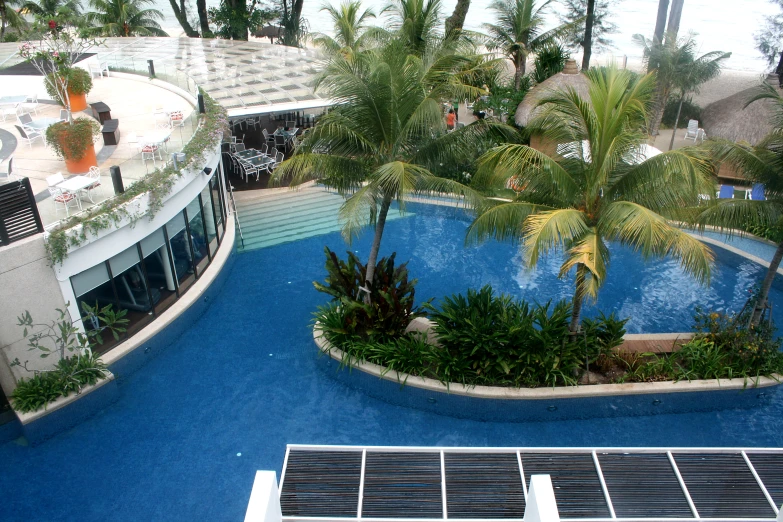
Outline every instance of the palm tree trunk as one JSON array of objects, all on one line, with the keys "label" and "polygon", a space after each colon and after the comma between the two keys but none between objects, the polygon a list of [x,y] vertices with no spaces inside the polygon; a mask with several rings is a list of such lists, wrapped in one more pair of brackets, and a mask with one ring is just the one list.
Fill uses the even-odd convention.
[{"label": "palm tree trunk", "polygon": [[[660,45],[662,42],[667,19],[667,13],[669,4],[669,0],[659,0],[659,4],[658,9],[653,39],[653,45]],[[658,68],[658,63],[651,59],[648,64],[647,74]]]},{"label": "palm tree trunk", "polygon": [[524,76],[526,67],[526,55],[520,53],[517,56],[515,62],[515,79],[514,77],[515,85],[515,91],[520,89],[522,77]]},{"label": "palm tree trunk", "polygon": [[676,39],[679,29],[681,18],[684,2],[684,0],[672,0],[671,9],[669,15],[668,25],[666,30],[667,36],[671,36],[672,38]]},{"label": "palm tree trunk", "polygon": [[572,306],[572,316],[569,328],[572,336],[577,335],[579,328],[584,297],[583,290],[586,274],[586,267],[581,263],[577,264],[576,281],[576,286]]},{"label": "palm tree trunk", "polygon": [[186,9],[185,8],[184,1],[180,0],[180,5],[178,6],[175,0],[169,0],[171,6],[174,13],[175,17],[180,24],[187,37],[198,37],[199,33],[192,28],[187,19]]},{"label": "palm tree trunk", "polygon": [[6,9],[6,5],[4,0],[0,0],[0,42],[3,42],[6,25],[6,16],[7,14]]},{"label": "palm tree trunk", "polygon": [[658,86],[656,89],[651,118],[649,122],[649,134],[652,136],[657,136],[669,94],[669,90],[662,86]]},{"label": "palm tree trunk", "polygon": [[679,102],[678,109],[674,123],[671,140],[670,139],[669,152],[673,149],[674,142],[680,115],[682,107],[684,101],[685,93],[683,93]]},{"label": "palm tree trunk", "polygon": [[470,0],[458,0],[452,15],[445,20],[445,30],[447,36],[455,30],[462,30],[470,4]]},{"label": "palm tree trunk", "polygon": [[196,0],[197,11],[199,19],[199,22],[201,33],[202,38],[207,38],[212,37],[212,33],[209,27],[207,11],[206,0]]},{"label": "palm tree trunk", "polygon": [[[373,281],[377,258],[382,237],[384,231],[385,223],[392,199],[390,195],[386,195],[383,200],[376,224],[375,234],[371,248],[368,260],[365,281],[365,287],[369,290]],[[364,302],[370,304],[370,293],[365,291]]]},{"label": "palm tree trunk", "polygon": [[591,57],[592,45],[592,36],[594,20],[595,4],[595,0],[587,0],[586,13],[585,30],[583,44],[583,59],[581,69],[583,71],[588,71]]},{"label": "palm tree trunk", "polygon": [[752,316],[751,323],[754,324],[758,324],[766,304],[769,292],[780,264],[783,259],[783,243],[779,244],[773,257],[764,280],[762,284],[757,302]]}]

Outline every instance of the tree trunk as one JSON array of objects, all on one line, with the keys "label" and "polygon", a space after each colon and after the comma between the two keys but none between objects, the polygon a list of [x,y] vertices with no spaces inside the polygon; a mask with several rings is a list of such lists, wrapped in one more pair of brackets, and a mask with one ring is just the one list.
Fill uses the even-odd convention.
[{"label": "tree trunk", "polygon": [[445,20],[445,28],[446,36],[456,30],[462,30],[470,4],[470,0],[458,0],[452,15]]},{"label": "tree trunk", "polygon": [[668,25],[666,30],[667,36],[676,39],[679,29],[684,1],[685,0],[672,0],[671,9],[669,15]]},{"label": "tree trunk", "polygon": [[169,0],[171,6],[173,11],[176,18],[180,24],[187,37],[198,37],[199,33],[192,28],[187,19],[186,8],[185,10],[184,0],[180,0],[180,5],[178,6],[175,0]]},{"label": "tree trunk", "polygon": [[657,136],[669,94],[669,89],[660,87],[656,89],[651,116],[649,123],[649,134],[652,136]]},{"label": "tree trunk", "polygon": [[587,0],[586,12],[585,29],[583,44],[583,58],[581,70],[586,72],[589,68],[592,46],[592,36],[594,19],[595,5],[595,0]]},{"label": "tree trunk", "polygon": [[[386,195],[383,200],[376,224],[375,234],[368,259],[365,284],[365,287],[369,290],[373,281],[377,258],[388,212],[392,200],[391,196]],[[365,292],[364,298],[364,302],[370,304],[370,296],[369,292]]]},{"label": "tree trunk", "polygon": [[670,141],[669,150],[670,152],[673,148],[676,133],[682,106],[684,101],[685,94],[683,93],[679,102],[678,109],[673,128],[672,136]]},{"label": "tree trunk", "polygon": [[517,91],[520,89],[522,77],[524,76],[526,67],[526,55],[521,54],[516,57],[515,66],[515,75],[514,79],[515,85],[515,90]]},{"label": "tree trunk", "polygon": [[775,72],[778,76],[779,81],[779,85],[783,86],[783,52],[781,52],[780,55],[780,59],[777,66],[775,70]]},{"label": "tree trunk", "polygon": [[199,22],[201,33],[202,38],[209,38],[213,36],[211,31],[209,27],[206,0],[196,0],[197,11],[199,19]]},{"label": "tree trunk", "polygon": [[0,42],[4,41],[4,35],[6,27],[6,14],[7,16],[5,0],[0,0]]},{"label": "tree trunk", "polygon": [[779,244],[773,257],[764,280],[762,284],[757,302],[752,316],[751,323],[755,325],[758,324],[767,301],[768,295],[778,269],[780,264],[783,259],[783,243]]},{"label": "tree trunk", "polygon": [[303,6],[303,0],[293,0],[291,12],[291,15],[293,19],[298,21],[301,17]]},{"label": "tree trunk", "polygon": [[[667,19],[667,13],[669,5],[669,0],[659,0],[659,4],[658,9],[655,28],[653,38],[653,45],[658,45],[662,43]],[[658,65],[654,60],[650,60],[648,64],[647,74],[656,69]]]},{"label": "tree trunk", "polygon": [[572,316],[569,328],[572,336],[576,335],[579,330],[582,308],[584,297],[582,290],[584,285],[586,268],[582,263],[577,263],[576,282],[576,288],[572,305]]}]

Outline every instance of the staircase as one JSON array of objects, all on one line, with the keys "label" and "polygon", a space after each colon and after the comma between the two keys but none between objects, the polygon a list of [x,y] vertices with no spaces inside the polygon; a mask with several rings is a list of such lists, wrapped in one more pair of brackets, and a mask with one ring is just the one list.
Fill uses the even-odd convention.
[{"label": "staircase", "polygon": [[[277,190],[271,191],[235,192],[238,215],[244,237],[244,248],[240,243],[238,251],[248,251],[339,231],[341,227],[338,218],[338,212],[344,200],[340,195],[326,191],[323,187],[313,186],[297,190]],[[386,221],[390,221],[401,217],[398,211],[390,210]]]}]

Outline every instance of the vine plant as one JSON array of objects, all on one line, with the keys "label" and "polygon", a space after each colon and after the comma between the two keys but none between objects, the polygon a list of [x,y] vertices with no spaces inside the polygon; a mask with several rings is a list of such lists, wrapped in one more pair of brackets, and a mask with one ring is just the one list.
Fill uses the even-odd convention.
[{"label": "vine plant", "polygon": [[[175,169],[171,164],[149,173],[128,187],[126,191],[79,215],[73,216],[49,232],[46,242],[47,253],[52,265],[61,264],[67,256],[69,250],[86,242],[90,234],[94,235],[103,230],[118,226],[126,219],[131,220],[131,226],[144,215],[131,212],[126,204],[145,194],[149,196],[147,215],[151,221],[163,205],[163,199],[168,195],[177,179],[182,176],[183,171],[200,166],[206,160],[207,152],[213,150],[221,141],[228,128],[226,111],[201,89],[205,104],[205,113],[202,117],[198,128],[191,139],[182,150],[187,159]],[[81,230],[68,233],[73,229],[80,226]]]}]

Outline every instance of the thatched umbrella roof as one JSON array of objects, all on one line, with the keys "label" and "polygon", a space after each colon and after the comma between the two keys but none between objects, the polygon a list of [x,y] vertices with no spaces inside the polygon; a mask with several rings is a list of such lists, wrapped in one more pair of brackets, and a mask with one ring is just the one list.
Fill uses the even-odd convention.
[{"label": "thatched umbrella roof", "polygon": [[[759,100],[754,102],[746,108],[743,108],[757,88],[750,88],[715,102],[702,109],[700,126],[704,129],[709,138],[723,138],[734,142],[743,141],[755,145],[764,137],[772,131],[771,117],[774,113],[776,104],[771,100]],[[769,81],[774,81],[773,85],[777,85],[777,76]]]},{"label": "thatched umbrella roof", "polygon": [[539,101],[552,91],[563,90],[568,87],[574,88],[579,95],[585,99],[589,99],[588,94],[589,80],[585,75],[580,73],[573,59],[568,59],[564,70],[560,73],[554,75],[531,89],[517,108],[515,115],[515,120],[518,126],[526,126],[531,120]]}]

